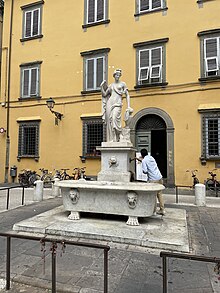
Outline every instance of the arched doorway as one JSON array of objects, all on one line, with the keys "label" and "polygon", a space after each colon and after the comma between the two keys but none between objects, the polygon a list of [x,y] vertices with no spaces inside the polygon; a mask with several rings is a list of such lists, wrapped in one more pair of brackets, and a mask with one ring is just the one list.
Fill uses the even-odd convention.
[{"label": "arched doorway", "polygon": [[134,115],[131,125],[131,139],[133,144],[139,152],[141,148],[147,148],[150,153],[156,160],[163,176],[165,184],[168,186],[175,186],[174,171],[174,128],[173,123],[169,115],[164,111],[160,109],[156,108],[147,108],[143,109]]},{"label": "arched doorway", "polygon": [[154,114],[149,114],[144,116],[137,122],[136,129],[136,148],[139,152],[143,148],[147,148],[148,152],[154,157],[162,174],[163,178],[167,178],[167,153],[166,130],[166,124],[162,118]]}]

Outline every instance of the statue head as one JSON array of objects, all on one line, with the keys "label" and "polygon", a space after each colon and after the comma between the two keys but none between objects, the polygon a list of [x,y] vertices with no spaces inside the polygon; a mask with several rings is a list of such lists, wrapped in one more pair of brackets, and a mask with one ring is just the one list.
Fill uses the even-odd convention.
[{"label": "statue head", "polygon": [[116,69],[113,73],[113,75],[114,79],[117,75],[118,79],[120,78],[122,74],[122,70],[120,69]]}]

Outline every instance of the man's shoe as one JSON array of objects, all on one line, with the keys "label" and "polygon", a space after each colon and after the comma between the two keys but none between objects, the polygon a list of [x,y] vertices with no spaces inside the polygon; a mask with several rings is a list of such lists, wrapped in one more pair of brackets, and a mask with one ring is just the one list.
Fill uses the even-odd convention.
[{"label": "man's shoe", "polygon": [[163,209],[159,209],[157,212],[157,214],[164,216],[165,214],[165,210]]}]

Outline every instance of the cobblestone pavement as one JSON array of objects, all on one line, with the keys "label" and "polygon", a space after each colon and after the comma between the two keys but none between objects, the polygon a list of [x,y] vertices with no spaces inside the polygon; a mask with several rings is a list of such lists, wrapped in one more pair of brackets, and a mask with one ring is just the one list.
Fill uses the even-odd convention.
[{"label": "cobblestone pavement", "polygon": [[[108,243],[111,248],[109,254],[109,293],[158,293],[162,292],[162,263],[159,255],[160,251],[146,248],[142,248],[128,245]],[[62,247],[58,244],[57,253],[57,292],[86,293],[99,293],[103,292],[103,252],[99,250],[88,248],[83,248],[72,246],[67,246],[64,253],[62,253]],[[50,244],[46,245],[45,257],[43,257],[40,243],[35,241],[29,241],[18,239],[12,239],[12,245],[11,266],[12,288],[10,292],[22,292],[33,293],[50,292],[51,284],[51,261]],[[190,243],[190,253],[198,255],[220,257],[220,212],[219,208],[213,207],[197,207],[192,204],[188,205],[183,205],[184,199],[180,205],[173,204],[167,200],[167,206],[186,209]],[[169,259],[168,264],[168,292],[180,292],[201,293],[220,292],[220,283],[219,276],[214,271],[214,264],[208,264],[194,261],[175,259]],[[48,194],[48,199],[23,206],[7,211],[0,212],[0,232],[10,231],[14,223],[51,209],[62,204],[61,198],[51,198]],[[5,277],[5,238],[0,237],[0,277],[2,281]],[[1,281],[0,283],[0,292],[5,292],[5,289],[1,289]]]}]

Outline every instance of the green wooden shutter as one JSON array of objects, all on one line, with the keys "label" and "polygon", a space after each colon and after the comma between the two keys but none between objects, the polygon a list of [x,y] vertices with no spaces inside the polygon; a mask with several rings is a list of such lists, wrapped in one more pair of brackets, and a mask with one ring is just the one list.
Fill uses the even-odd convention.
[{"label": "green wooden shutter", "polygon": [[25,32],[24,37],[30,37],[31,35],[31,26],[32,12],[30,11],[28,12],[26,12],[25,15]]},{"label": "green wooden shutter", "polygon": [[100,85],[104,78],[104,58],[102,57],[98,58],[97,57],[96,73],[96,88],[100,88]]},{"label": "green wooden shutter", "polygon": [[40,9],[37,9],[33,11],[33,31],[32,35],[34,36],[39,34],[39,21],[40,13]]},{"label": "green wooden shutter", "polygon": [[149,76],[149,51],[148,49],[146,50],[140,50],[139,53],[139,68],[138,83],[141,84],[144,82],[148,82]]},{"label": "green wooden shutter", "polygon": [[25,69],[24,71],[23,69],[23,80],[22,84],[23,88],[23,92],[22,96],[29,96],[29,85],[30,75],[30,71],[29,69]]},{"label": "green wooden shutter", "polygon": [[159,48],[153,48],[151,51],[151,66],[150,77],[153,79],[157,79],[152,81],[156,82],[159,82],[161,78],[162,64],[162,47],[157,47]]},{"label": "green wooden shutter", "polygon": [[150,5],[149,0],[140,0],[140,12],[143,11],[149,10],[150,6],[148,5]]},{"label": "green wooden shutter", "polygon": [[152,0],[152,9],[161,8],[161,0]]},{"label": "green wooden shutter", "polygon": [[204,56],[205,66],[205,70],[206,76],[215,75],[217,75],[217,71],[219,70],[218,58],[219,43],[219,39],[217,38],[210,38],[204,40],[204,52],[205,52]]},{"label": "green wooden shutter", "polygon": [[95,0],[88,0],[88,4],[87,8],[88,6],[88,12],[87,10],[88,16],[88,23],[91,23],[95,21]]},{"label": "green wooden shutter", "polygon": [[104,19],[104,15],[105,1],[103,0],[97,0],[97,21],[103,20]]},{"label": "green wooden shutter", "polygon": [[31,96],[36,95],[37,95],[37,87],[38,73],[38,69],[36,68],[32,68],[31,71],[31,81],[30,94]]},{"label": "green wooden shutter", "polygon": [[87,60],[87,68],[86,72],[87,76],[86,81],[87,79],[87,89],[94,89],[94,59],[91,59]]}]

